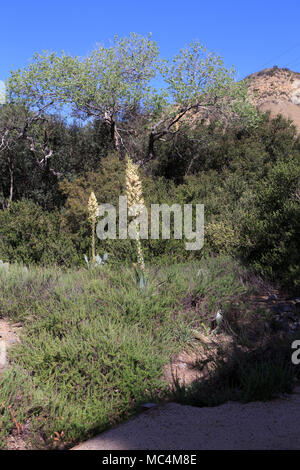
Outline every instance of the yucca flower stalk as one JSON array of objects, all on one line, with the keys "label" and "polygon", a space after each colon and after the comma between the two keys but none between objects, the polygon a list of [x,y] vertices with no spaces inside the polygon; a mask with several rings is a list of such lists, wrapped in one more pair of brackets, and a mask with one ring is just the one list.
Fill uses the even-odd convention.
[{"label": "yucca flower stalk", "polygon": [[98,203],[95,195],[93,191],[92,191],[89,198],[88,203],[88,212],[89,214],[88,219],[91,225],[91,240],[92,258],[92,262],[94,265],[96,257],[95,250],[95,231],[96,223],[98,215]]},{"label": "yucca flower stalk", "polygon": [[[130,209],[134,204],[139,205],[144,205],[144,201],[141,181],[139,177],[137,165],[134,164],[129,156],[127,154],[126,159],[126,190],[127,202],[129,209],[129,217],[130,215]],[[136,230],[137,238],[136,236],[137,253],[137,257],[138,265],[144,276],[145,274],[145,266],[142,247],[141,241],[139,235],[139,229],[136,223]],[[138,210],[135,215],[137,216],[139,215]]]}]

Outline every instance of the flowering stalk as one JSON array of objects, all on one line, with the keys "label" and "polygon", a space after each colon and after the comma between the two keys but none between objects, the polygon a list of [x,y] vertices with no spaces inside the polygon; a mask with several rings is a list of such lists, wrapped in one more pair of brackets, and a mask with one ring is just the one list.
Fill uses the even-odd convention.
[{"label": "flowering stalk", "polygon": [[88,211],[89,215],[88,220],[90,221],[91,225],[92,236],[91,239],[92,258],[92,262],[94,265],[96,257],[95,252],[95,229],[98,213],[98,203],[95,195],[93,191],[92,191],[89,198],[88,203]]},{"label": "flowering stalk", "polygon": [[137,255],[138,263],[143,273],[145,273],[145,266],[143,254],[142,248],[141,241],[139,237],[139,232],[137,228],[137,236],[138,238],[136,239],[137,247],[137,251],[138,257]]},{"label": "flowering stalk", "polygon": [[[131,157],[126,156],[126,191],[127,201],[129,209],[129,216],[130,214],[130,208],[134,205],[144,205],[144,201],[142,191],[142,186],[141,181],[139,177],[137,165],[134,164],[130,158]],[[145,266],[142,248],[139,231],[137,224],[136,225],[136,232],[137,256],[138,264],[144,275],[145,273]],[[135,211],[135,216],[139,215],[139,211]]]}]

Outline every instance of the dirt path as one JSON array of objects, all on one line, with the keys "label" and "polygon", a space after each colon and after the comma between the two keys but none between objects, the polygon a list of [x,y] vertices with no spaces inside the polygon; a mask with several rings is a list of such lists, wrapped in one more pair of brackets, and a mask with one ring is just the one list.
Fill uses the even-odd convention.
[{"label": "dirt path", "polygon": [[20,324],[13,324],[5,319],[0,319],[0,377],[7,364],[7,350],[19,341]]},{"label": "dirt path", "polygon": [[236,403],[230,402],[220,406],[199,408],[172,403],[154,408],[125,423],[73,448],[72,450],[217,450],[225,449],[242,450],[270,449],[275,450],[300,450],[300,388],[296,388],[295,393],[270,402],[254,402],[247,404]]}]

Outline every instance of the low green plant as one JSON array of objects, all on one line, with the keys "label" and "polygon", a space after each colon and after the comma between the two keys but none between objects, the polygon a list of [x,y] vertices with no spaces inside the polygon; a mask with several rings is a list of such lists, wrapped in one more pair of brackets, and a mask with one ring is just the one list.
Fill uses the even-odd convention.
[{"label": "low green plant", "polygon": [[[10,368],[3,374],[0,381],[0,404],[5,402],[5,409],[0,415],[0,427],[4,446],[8,435],[13,431],[15,425],[11,420],[10,408],[17,423],[30,426],[30,436],[35,448],[53,448],[57,447],[56,433],[61,437],[59,445],[67,448],[100,432],[134,414],[145,401],[159,401],[166,396],[169,386],[163,381],[163,369],[173,356],[187,347],[191,348],[200,341],[193,336],[193,330],[209,333],[211,316],[215,314],[220,305],[224,306],[224,322],[229,320],[226,306],[241,299],[250,290],[245,280],[245,269],[229,257],[204,258],[199,262],[166,266],[147,266],[148,285],[142,291],[136,282],[134,269],[125,265],[116,267],[108,264],[105,270],[68,269],[31,266],[25,271],[18,265],[12,264],[6,275],[1,277],[0,290],[0,315],[22,323],[21,341],[9,349]],[[211,387],[210,396],[215,397]]]}]

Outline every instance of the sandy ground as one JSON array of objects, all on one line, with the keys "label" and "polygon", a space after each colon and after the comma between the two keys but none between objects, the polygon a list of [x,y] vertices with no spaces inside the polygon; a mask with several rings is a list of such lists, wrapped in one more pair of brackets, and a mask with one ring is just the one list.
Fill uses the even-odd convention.
[{"label": "sandy ground", "polygon": [[19,342],[18,334],[20,331],[20,324],[11,324],[8,320],[0,319],[0,377],[7,364],[7,351],[10,347]]},{"label": "sandy ground", "polygon": [[71,450],[216,450],[221,449],[244,450],[271,449],[276,450],[291,450],[300,449],[300,388],[296,388],[295,393],[270,402],[256,402],[244,404],[230,402],[221,406],[200,408],[172,403],[154,408],[125,423],[75,447]]}]

